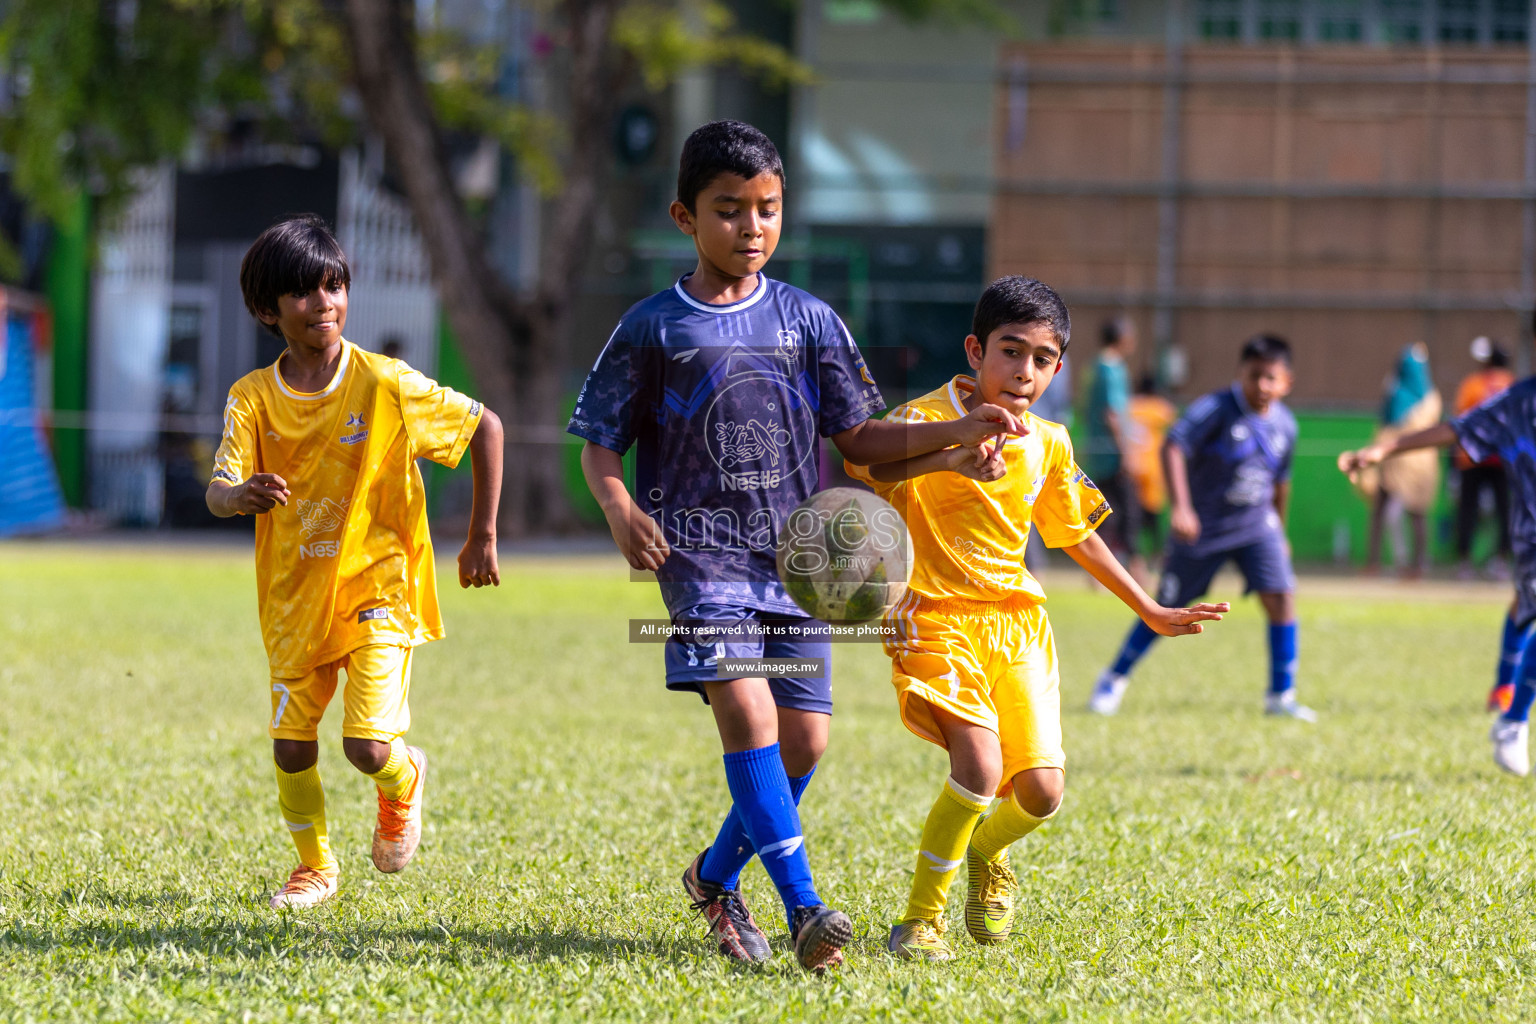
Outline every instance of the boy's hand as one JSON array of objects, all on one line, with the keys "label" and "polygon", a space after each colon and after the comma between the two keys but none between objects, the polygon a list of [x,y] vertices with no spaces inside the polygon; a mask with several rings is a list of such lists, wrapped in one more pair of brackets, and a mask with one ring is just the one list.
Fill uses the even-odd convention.
[{"label": "boy's hand", "polygon": [[670,547],[657,523],[632,502],[628,510],[617,515],[608,516],[609,527],[616,544],[630,566],[635,569],[654,571],[662,565],[670,554]]},{"label": "boy's hand", "polygon": [[461,588],[491,586],[499,586],[500,579],[495,536],[481,537],[470,536],[458,557],[458,572]]},{"label": "boy's hand", "polygon": [[999,437],[995,442],[982,444],[974,448],[959,446],[945,450],[946,461],[950,470],[968,478],[985,482],[995,481],[1007,475]]},{"label": "boy's hand", "polygon": [[996,436],[1003,435],[1023,436],[1028,434],[1029,430],[1022,419],[1002,407],[988,403],[982,403],[960,420],[955,421],[956,442],[967,447],[975,447]]},{"label": "boy's hand", "polygon": [[287,506],[290,496],[286,483],[280,476],[270,473],[257,473],[243,483],[230,487],[226,505],[233,511],[245,514],[264,514],[277,505]]},{"label": "boy's hand", "polygon": [[1143,617],[1148,626],[1162,636],[1176,636],[1202,633],[1204,621],[1220,621],[1223,613],[1230,611],[1230,603],[1203,603],[1187,608],[1168,608],[1159,606],[1156,610]]},{"label": "boy's hand", "polygon": [[1189,544],[1194,543],[1201,533],[1202,525],[1193,508],[1187,505],[1175,505],[1170,512],[1170,528],[1175,538],[1184,543]]},{"label": "boy's hand", "polygon": [[1338,456],[1337,463],[1339,469],[1347,475],[1352,475],[1362,470],[1378,464],[1385,458],[1385,451],[1382,445],[1371,445],[1361,449],[1343,452]]}]

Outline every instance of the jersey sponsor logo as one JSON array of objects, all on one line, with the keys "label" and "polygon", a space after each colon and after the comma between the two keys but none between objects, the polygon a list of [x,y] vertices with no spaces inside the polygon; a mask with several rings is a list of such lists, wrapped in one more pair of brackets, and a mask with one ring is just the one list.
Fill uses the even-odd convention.
[{"label": "jersey sponsor logo", "polygon": [[696,347],[690,349],[684,350],[677,353],[672,356],[673,361],[681,362],[685,364],[689,362],[699,353],[700,349]]},{"label": "jersey sponsor logo", "polygon": [[1111,511],[1110,507],[1107,501],[1101,501],[1097,507],[1089,513],[1087,520],[1088,526],[1096,526],[1101,519]]},{"label": "jersey sponsor logo", "polygon": [[716,424],[715,445],[722,468],[728,468],[733,465],[759,461],[766,457],[773,464],[777,464],[791,439],[790,433],[780,428],[777,420],[770,420],[765,424],[753,418],[744,425],[727,421]]},{"label": "jersey sponsor logo", "polygon": [[357,413],[349,414],[346,426],[349,430],[355,428],[352,433],[347,434],[339,438],[340,443],[348,445],[354,445],[366,439],[369,434],[363,414]]},{"label": "jersey sponsor logo", "polygon": [[350,496],[337,502],[327,497],[318,502],[298,498],[296,509],[299,518],[303,539],[307,540],[316,535],[332,532],[343,525],[346,519],[350,502]]},{"label": "jersey sponsor logo", "polygon": [[383,607],[361,610],[357,617],[359,623],[370,621],[387,619],[389,616],[389,610]]},{"label": "jersey sponsor logo", "polygon": [[335,540],[325,540],[312,543],[300,543],[299,548],[299,555],[301,559],[320,557],[334,557],[339,554],[340,542]]}]

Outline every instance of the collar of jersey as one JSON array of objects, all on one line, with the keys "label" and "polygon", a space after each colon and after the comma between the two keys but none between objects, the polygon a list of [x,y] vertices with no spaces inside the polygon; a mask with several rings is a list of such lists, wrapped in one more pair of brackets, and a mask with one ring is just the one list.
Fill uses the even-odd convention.
[{"label": "collar of jersey", "polygon": [[300,401],[312,401],[322,399],[331,395],[337,390],[346,374],[350,360],[352,344],[343,338],[341,357],[334,375],[325,389],[314,393],[306,393],[292,389],[283,378],[279,368],[280,358],[273,363],[272,370],[277,386],[284,395]]},{"label": "collar of jersey", "polygon": [[[963,382],[966,392],[974,392],[976,385],[976,379],[968,375],[961,374],[954,377],[948,385],[948,393],[959,418],[963,418],[969,414],[960,396],[960,389]],[[1004,447],[1019,447],[1026,443],[1028,435],[1022,436],[1007,436],[1004,441]]]},{"label": "collar of jersey", "polygon": [[683,287],[683,281],[692,274],[686,274],[674,284],[674,290],[680,299],[693,308],[707,313],[722,314],[738,312],[757,304],[767,293],[767,279],[758,271],[758,284],[752,293],[740,302],[728,305],[715,305],[701,302],[689,295]]}]

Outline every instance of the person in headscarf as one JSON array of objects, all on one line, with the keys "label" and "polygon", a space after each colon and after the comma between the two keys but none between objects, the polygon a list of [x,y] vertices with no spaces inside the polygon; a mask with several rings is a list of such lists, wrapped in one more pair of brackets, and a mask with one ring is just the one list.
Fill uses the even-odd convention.
[{"label": "person in headscarf", "polygon": [[[1383,529],[1391,527],[1394,548],[1405,578],[1420,578],[1428,564],[1427,516],[1440,487],[1440,464],[1436,453],[1425,449],[1382,463],[1376,473],[1362,473],[1357,485],[1374,501],[1367,559],[1367,571],[1376,571],[1381,563]],[[1439,422],[1443,403],[1432,382],[1426,345],[1419,341],[1404,348],[1393,373],[1387,378],[1379,428],[1373,444],[1390,444],[1396,437],[1427,428]],[[1404,564],[1403,520],[1406,516],[1412,535],[1412,557]]]}]

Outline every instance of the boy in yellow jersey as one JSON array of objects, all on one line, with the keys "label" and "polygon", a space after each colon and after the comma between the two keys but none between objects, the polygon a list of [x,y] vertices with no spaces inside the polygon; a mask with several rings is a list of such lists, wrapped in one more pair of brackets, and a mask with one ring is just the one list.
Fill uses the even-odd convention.
[{"label": "boy in yellow jersey", "polygon": [[[902,720],[912,732],[949,750],[951,772],[925,823],[907,908],[891,932],[887,948],[899,958],[950,959],[943,914],[948,888],[965,859],[970,883],[965,915],[968,933],[980,943],[1000,943],[1011,932],[1016,881],[1007,861],[1007,849],[1057,812],[1064,789],[1058,665],[1043,590],[1025,567],[1024,555],[1032,523],[1046,544],[1065,551],[1160,634],[1199,633],[1203,621],[1220,619],[1228,604],[1203,604],[1183,609],[1162,608],[1147,595],[1094,532],[1111,510],[1098,489],[1076,465],[1067,429],[1027,412],[1055,376],[1071,336],[1067,309],[1053,290],[1033,278],[1007,277],[994,282],[979,300],[964,348],[976,377],[956,376],[948,385],[892,411],[891,417],[910,423],[956,420],[981,403],[993,403],[1022,418],[1027,432],[983,451],[954,448],[867,468],[847,467],[902,511],[917,554],[908,594],[886,617],[897,633],[888,646]],[[1003,801],[986,815],[994,793]]]},{"label": "boy in yellow jersey", "polygon": [[338,865],[329,846],[318,758],[317,726],[345,669],[343,748],[349,761],[378,785],[378,814],[371,856],[379,871],[398,872],[411,859],[420,840],[427,757],[401,739],[411,723],[408,702],[412,648],[443,636],[422,479],[414,462],[420,456],[453,467],[469,449],[474,472],[473,523],[458,561],[460,586],[499,585],[494,532],[501,474],[502,432],[498,418],[478,402],[438,385],[402,362],[359,349],[343,338],[350,274],[343,250],[317,216],[282,221],[261,234],[241,262],[241,286],[247,307],[266,329],[284,338],[288,347],[273,365],[242,377],[231,389],[207,504],[216,515],[257,514],[255,546],[259,611],[271,672],[272,715],[270,722],[281,814],[298,851],[300,864],[270,902],[273,908],[314,906],[337,892]]}]

